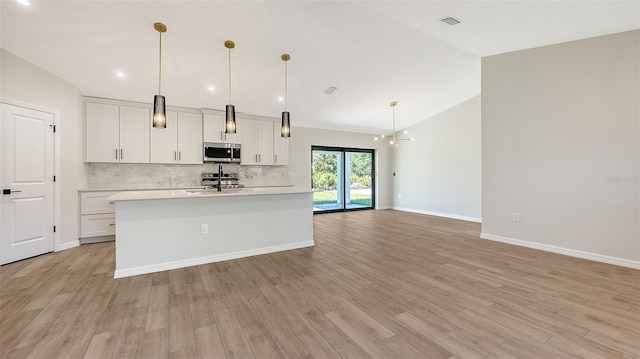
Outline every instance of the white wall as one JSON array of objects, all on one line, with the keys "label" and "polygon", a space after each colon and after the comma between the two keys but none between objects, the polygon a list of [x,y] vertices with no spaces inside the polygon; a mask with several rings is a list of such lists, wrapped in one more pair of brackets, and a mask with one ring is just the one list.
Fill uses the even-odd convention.
[{"label": "white wall", "polygon": [[393,170],[397,173],[393,180],[393,207],[397,209],[480,222],[481,216],[481,169],[480,96],[476,96],[443,112],[406,129],[410,133],[401,136],[415,138],[412,142],[401,141],[398,148],[393,151]]},{"label": "white wall", "polygon": [[58,236],[61,247],[68,248],[78,243],[78,188],[86,186],[82,161],[83,143],[82,101],[80,92],[75,86],[0,48],[0,98],[11,100],[59,111],[60,118],[56,119],[57,123],[57,134],[55,140],[60,151],[59,156],[60,160],[57,164],[56,173],[60,188],[59,196],[61,205],[57,214]]},{"label": "white wall", "polygon": [[[639,98],[640,30],[627,32],[488,57],[482,59],[482,159],[483,237],[630,266],[639,266],[640,254],[639,165],[640,161]],[[520,222],[511,222],[511,212],[520,212]]]},{"label": "white wall", "polygon": [[291,180],[294,185],[307,188],[311,188],[311,149],[312,145],[358,148],[374,149],[376,162],[376,209],[391,208],[392,202],[390,177],[391,173],[389,145],[373,139],[375,135],[357,133],[297,127],[293,127],[290,142],[290,162]]}]

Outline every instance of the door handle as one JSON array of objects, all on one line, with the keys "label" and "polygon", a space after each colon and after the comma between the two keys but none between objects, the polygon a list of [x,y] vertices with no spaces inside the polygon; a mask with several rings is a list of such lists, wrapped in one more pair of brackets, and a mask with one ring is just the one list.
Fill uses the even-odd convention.
[{"label": "door handle", "polygon": [[15,190],[7,189],[3,189],[2,192],[3,195],[11,195],[9,194],[14,193],[23,192],[20,190]]}]

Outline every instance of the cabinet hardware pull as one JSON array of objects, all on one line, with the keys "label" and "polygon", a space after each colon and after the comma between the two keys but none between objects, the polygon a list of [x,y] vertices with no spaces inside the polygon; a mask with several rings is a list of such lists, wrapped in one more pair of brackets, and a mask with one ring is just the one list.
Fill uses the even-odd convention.
[{"label": "cabinet hardware pull", "polygon": [[224,140],[224,134],[223,136],[224,132],[222,131],[220,131],[220,139],[223,140]]},{"label": "cabinet hardware pull", "polygon": [[277,154],[275,155],[274,156],[274,163],[277,163],[278,162],[277,158]]},{"label": "cabinet hardware pull", "polygon": [[118,159],[118,149],[115,149],[115,158]]},{"label": "cabinet hardware pull", "polygon": [[258,154],[258,162],[261,162],[261,154]]},{"label": "cabinet hardware pull", "polygon": [[111,202],[107,202],[110,204],[114,204],[114,201],[109,201]]},{"label": "cabinet hardware pull", "polygon": [[181,151],[178,151],[178,160],[181,161]]},{"label": "cabinet hardware pull", "polygon": [[120,149],[120,157],[121,161],[123,158],[123,151],[124,150]]},{"label": "cabinet hardware pull", "polygon": [[255,154],[255,158],[256,164],[258,161],[258,156],[259,155]]},{"label": "cabinet hardware pull", "polygon": [[175,152],[174,150],[174,160],[177,160],[176,150]]},{"label": "cabinet hardware pull", "polygon": [[117,224],[111,223],[113,224],[109,224],[109,226],[114,226]]}]

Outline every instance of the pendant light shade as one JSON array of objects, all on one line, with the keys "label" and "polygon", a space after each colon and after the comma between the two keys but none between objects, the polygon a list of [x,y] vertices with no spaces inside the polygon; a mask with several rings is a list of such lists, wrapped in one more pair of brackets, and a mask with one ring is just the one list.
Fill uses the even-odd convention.
[{"label": "pendant light shade", "polygon": [[166,128],[166,112],[165,97],[161,95],[154,95],[153,120],[153,127],[158,128]]},{"label": "pendant light shade", "polygon": [[228,133],[232,133],[230,134],[236,133],[235,107],[235,106],[231,104],[227,104],[229,105],[226,105],[225,128],[225,132]]},{"label": "pendant light shade", "polygon": [[236,125],[235,106],[231,102],[231,51],[235,46],[234,42],[227,40],[224,44],[229,51],[229,102],[226,106],[225,127],[225,133],[232,134],[236,134]]},{"label": "pendant light shade", "polygon": [[284,61],[285,67],[285,111],[282,112],[281,133],[281,137],[285,137],[287,138],[291,136],[290,121],[290,114],[287,108],[287,85],[288,79],[287,77],[288,73],[287,64],[290,59],[290,54],[283,54],[280,58]]},{"label": "pendant light shade", "polygon": [[159,56],[159,77],[158,94],[154,96],[153,124],[153,127],[158,128],[166,128],[166,112],[165,97],[161,95],[161,91],[162,51],[162,33],[167,32],[167,26],[161,23],[154,23],[154,29],[159,32],[160,37]]},{"label": "pendant light shade", "polygon": [[283,111],[282,114],[281,133],[281,137],[290,137],[290,113],[287,111]]}]

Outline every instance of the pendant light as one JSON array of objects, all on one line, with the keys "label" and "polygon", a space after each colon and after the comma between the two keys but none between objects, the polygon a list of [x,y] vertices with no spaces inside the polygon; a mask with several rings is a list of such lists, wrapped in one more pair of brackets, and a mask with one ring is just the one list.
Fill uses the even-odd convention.
[{"label": "pendant light", "polygon": [[166,128],[166,114],[165,97],[161,95],[161,85],[162,55],[162,33],[166,32],[167,28],[164,24],[160,23],[154,23],[154,29],[159,32],[160,36],[159,57],[159,85],[158,94],[154,96],[153,124],[153,127],[158,128]]},{"label": "pendant light", "polygon": [[288,81],[287,75],[288,71],[287,70],[287,64],[290,59],[290,54],[283,54],[280,58],[284,61],[285,67],[285,94],[284,98],[285,104],[285,109],[282,113],[281,132],[281,137],[285,137],[287,138],[291,136],[290,123],[290,114],[287,109],[287,79]]},{"label": "pendant light", "polygon": [[[399,146],[398,141],[413,141],[413,138],[397,138],[396,136],[395,121],[395,107],[398,103],[396,101],[389,103],[392,108],[392,114],[393,112],[392,119],[392,131],[393,131],[391,135],[387,135],[385,136],[384,134],[378,137],[375,137],[374,140],[377,141],[381,138],[390,137],[389,144],[394,146],[396,148],[400,147]],[[409,132],[404,130],[403,134],[407,134]]]},{"label": "pendant light", "polygon": [[236,125],[235,106],[231,102],[231,51],[235,46],[234,41],[227,40],[224,44],[229,51],[229,102],[226,106],[225,127],[225,133],[234,134],[236,133]]}]

